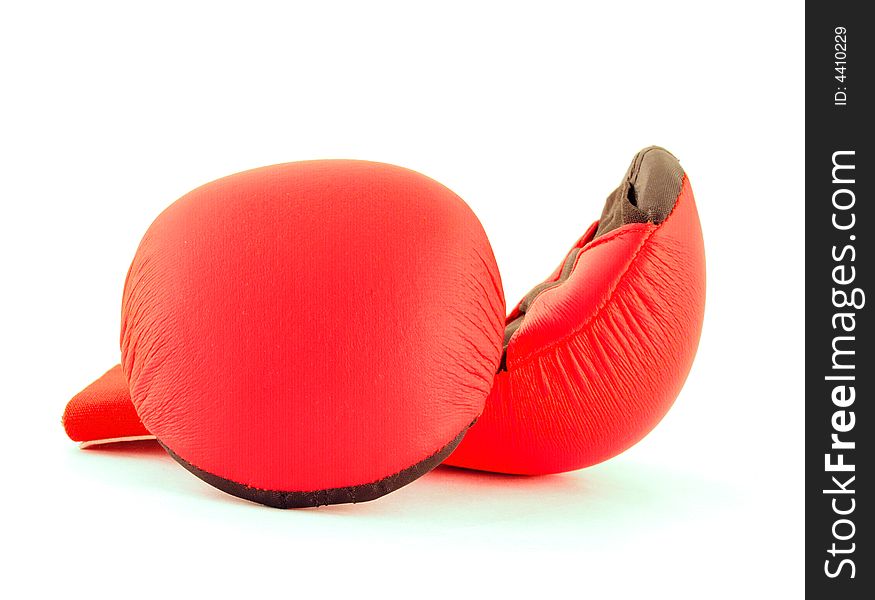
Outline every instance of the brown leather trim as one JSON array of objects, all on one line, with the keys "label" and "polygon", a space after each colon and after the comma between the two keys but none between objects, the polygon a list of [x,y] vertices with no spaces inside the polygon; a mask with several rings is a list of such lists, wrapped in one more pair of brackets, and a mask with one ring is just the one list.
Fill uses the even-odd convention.
[{"label": "brown leather trim", "polygon": [[310,491],[282,491],[266,490],[245,485],[212,474],[202,470],[180,457],[162,442],[158,441],[171,457],[193,474],[213,486],[231,495],[254,502],[277,508],[302,508],[333,504],[365,502],[379,498],[408,484],[430,471],[444,461],[459,444],[475,419],[449,443],[434,454],[419,462],[392,475],[370,483],[351,486]]},{"label": "brown leather trim", "polygon": [[637,153],[627,171],[622,183],[608,198],[604,207],[595,236],[596,238],[627,224],[634,223],[650,223],[659,224],[670,214],[681,191],[684,171],[679,162],[669,151],[657,146],[650,146]]},{"label": "brown leather trim", "polygon": [[[636,153],[619,187],[612,192],[607,199],[593,239],[631,223],[650,223],[659,224],[666,219],[673,209],[682,189],[684,171],[676,157],[666,150],[657,146],[650,146]],[[524,296],[518,308],[518,316],[506,323],[502,354],[499,365],[498,372],[507,370],[507,350],[513,336],[522,324],[528,310],[542,292],[560,285],[569,278],[581,248],[572,248],[565,260],[557,280],[540,283]]]}]

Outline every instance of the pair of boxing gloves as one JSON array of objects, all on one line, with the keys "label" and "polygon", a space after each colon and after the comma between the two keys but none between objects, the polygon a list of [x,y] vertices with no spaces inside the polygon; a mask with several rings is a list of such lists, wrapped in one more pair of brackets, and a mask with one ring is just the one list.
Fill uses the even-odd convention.
[{"label": "pair of boxing gloves", "polygon": [[385,164],[342,160],[299,162],[260,168],[220,179],[190,192],[161,213],[143,237],[123,286],[120,363],[68,402],[63,421],[68,436],[85,444],[155,437],[174,459],[209,484],[236,496],[275,507],[301,507],[372,500],[411,482],[439,464],[512,474],[543,474],[573,470],[604,461],[630,447],[654,427],[673,403],[690,369],[700,336],[705,301],[705,268],[702,235],[690,183],[676,157],[658,146],[639,151],[599,218],[574,245],[553,273],[524,297],[507,317],[499,272],[487,237],[471,209],[448,188],[416,172]]}]

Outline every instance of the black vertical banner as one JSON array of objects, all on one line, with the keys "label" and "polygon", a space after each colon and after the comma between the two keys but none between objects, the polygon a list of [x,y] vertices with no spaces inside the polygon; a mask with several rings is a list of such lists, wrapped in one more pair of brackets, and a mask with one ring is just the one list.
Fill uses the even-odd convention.
[{"label": "black vertical banner", "polygon": [[863,15],[872,8],[866,2],[806,2],[805,60],[806,144],[805,168],[806,380],[806,588],[811,598],[875,598],[875,556],[872,549],[875,539],[871,532],[875,446],[872,406],[875,376],[872,317],[875,290],[871,287],[873,265],[872,248],[875,229],[873,210],[872,120],[875,109],[872,93],[874,23]]}]

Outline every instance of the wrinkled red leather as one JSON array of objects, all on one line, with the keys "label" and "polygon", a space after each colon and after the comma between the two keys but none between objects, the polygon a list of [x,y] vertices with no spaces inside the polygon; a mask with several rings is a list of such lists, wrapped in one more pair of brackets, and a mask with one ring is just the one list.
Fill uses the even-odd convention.
[{"label": "wrinkled red leather", "polygon": [[567,281],[538,295],[507,349],[507,370],[497,374],[483,414],[446,464],[507,473],[539,474],[574,470],[606,460],[633,445],[655,426],[671,406],[687,377],[700,337],[705,298],[705,262],[701,230],[690,183],[685,176],[674,210],[662,224],[629,224],[591,241],[592,229],[581,239],[585,244]]},{"label": "wrinkled red leather", "polygon": [[455,194],[431,179],[399,167],[356,161],[313,161],[262,168],[218,180],[188,194],[161,213],[143,238],[125,283],[121,339],[122,363],[134,405],[145,427],[182,458],[198,468],[231,481],[268,490],[314,490],[371,483],[428,458],[451,441],[480,414],[500,358],[505,306],[499,275],[489,243],[476,217]]}]

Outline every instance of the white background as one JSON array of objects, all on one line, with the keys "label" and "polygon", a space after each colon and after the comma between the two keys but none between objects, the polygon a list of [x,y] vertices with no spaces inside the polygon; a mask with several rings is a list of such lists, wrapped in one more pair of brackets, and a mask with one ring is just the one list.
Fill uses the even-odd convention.
[{"label": "white background", "polygon": [[[0,12],[0,296],[2,388],[2,597],[163,598],[270,594],[274,597],[536,597],[562,591],[565,597],[799,597],[802,585],[803,265],[803,16],[800,2],[598,2],[280,3],[142,3],[81,2],[4,4]],[[122,280],[142,233],[164,206],[201,183],[247,168],[299,159],[349,157],[397,163],[428,174],[466,198],[491,238],[510,305],[551,271],[592,220],[639,148],[661,144],[681,158],[696,191],[707,247],[709,303],[699,355],[682,395],[661,425],[638,446],[608,463],[575,473],[539,478],[512,478],[441,468],[375,503],[283,512],[236,500],[193,478],[154,445],[106,451],[81,451],[64,436],[59,420],[66,400],[117,361]]]}]

